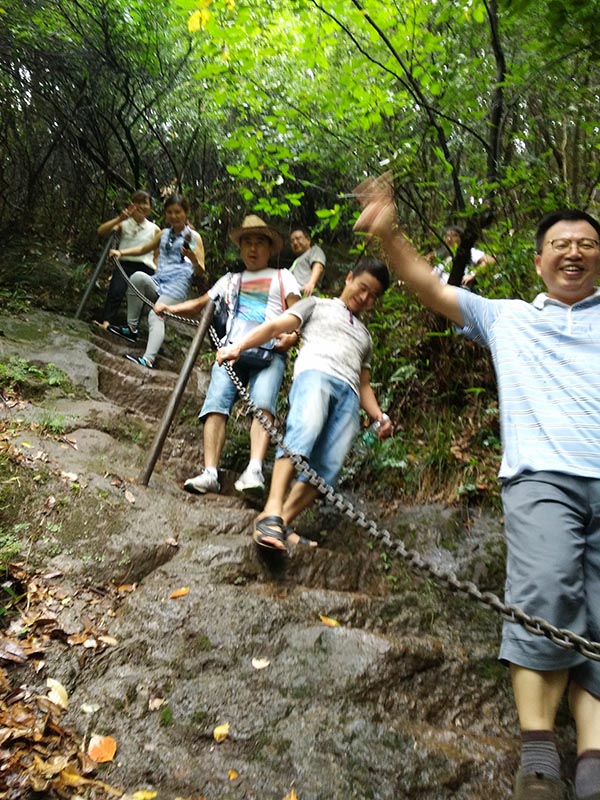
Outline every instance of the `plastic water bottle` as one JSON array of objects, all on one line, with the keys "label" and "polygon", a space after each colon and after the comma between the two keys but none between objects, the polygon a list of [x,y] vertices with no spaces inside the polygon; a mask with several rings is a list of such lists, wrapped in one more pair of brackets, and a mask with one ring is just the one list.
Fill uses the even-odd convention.
[{"label": "plastic water bottle", "polygon": [[381,421],[375,420],[363,434],[361,438],[361,441],[364,446],[368,448],[372,448],[378,440],[378,433],[381,426]]},{"label": "plastic water bottle", "polygon": [[372,449],[379,439],[378,433],[383,422],[390,418],[385,414],[382,414],[381,420],[375,420],[358,439],[355,445],[355,449],[360,456],[365,457],[371,454]]}]

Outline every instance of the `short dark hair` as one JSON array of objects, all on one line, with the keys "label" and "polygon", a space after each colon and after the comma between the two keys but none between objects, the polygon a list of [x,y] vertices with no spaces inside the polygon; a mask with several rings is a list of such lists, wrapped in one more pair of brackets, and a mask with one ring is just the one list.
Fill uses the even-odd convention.
[{"label": "short dark hair", "polygon": [[542,251],[544,237],[546,233],[552,226],[561,221],[586,221],[593,227],[600,240],[600,222],[584,211],[577,209],[570,209],[564,208],[548,213],[542,217],[538,224],[535,237],[536,251],[538,254]]},{"label": "short dark hair", "polygon": [[352,270],[352,275],[355,277],[366,272],[371,275],[382,285],[382,294],[389,288],[390,282],[390,275],[387,267],[384,262],[373,257],[362,257]]},{"label": "short dark hair", "polygon": [[164,203],[164,211],[170,206],[175,204],[180,205],[187,214],[189,211],[189,203],[187,199],[182,195],[177,193],[173,193],[167,197]]},{"label": "short dark hair", "polygon": [[152,206],[152,198],[149,192],[145,190],[139,189],[134,192],[131,196],[131,200],[133,203],[142,202],[147,202]]},{"label": "short dark hair", "polygon": [[312,240],[312,236],[310,231],[305,227],[301,225],[291,226],[290,235],[296,231],[300,231],[304,236],[310,240]]}]

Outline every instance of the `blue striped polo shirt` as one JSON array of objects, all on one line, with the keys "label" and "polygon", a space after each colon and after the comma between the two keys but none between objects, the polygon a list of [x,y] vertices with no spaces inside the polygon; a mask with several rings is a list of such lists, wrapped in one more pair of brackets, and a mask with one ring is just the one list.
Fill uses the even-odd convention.
[{"label": "blue striped polo shirt", "polygon": [[518,300],[492,300],[458,289],[458,303],[466,325],[458,330],[464,335],[488,347],[492,355],[498,386],[503,453],[499,477],[507,479],[526,471],[553,471],[600,479],[600,289],[584,300],[570,306],[549,298],[544,292],[531,303]]}]

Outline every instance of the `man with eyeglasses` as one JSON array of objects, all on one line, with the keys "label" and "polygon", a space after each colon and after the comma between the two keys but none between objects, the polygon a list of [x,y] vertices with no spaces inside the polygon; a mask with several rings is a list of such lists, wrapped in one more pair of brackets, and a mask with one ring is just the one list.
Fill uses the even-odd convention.
[{"label": "man with eyeglasses", "polygon": [[[452,320],[463,334],[490,348],[498,380],[504,454],[499,475],[503,485],[507,558],[506,602],[534,617],[543,617],[558,628],[567,628],[590,640],[600,641],[600,343],[600,290],[596,287],[600,272],[600,223],[585,212],[568,209],[547,214],[537,226],[535,268],[547,288],[530,303],[519,300],[490,300],[439,282],[399,228],[390,175],[365,181],[355,192],[364,209],[354,228],[380,237],[394,273],[414,291],[424,304]],[[516,623],[504,623],[500,659],[509,664],[521,731],[521,760],[512,800],[559,800],[566,797],[554,733],[555,716],[566,688],[577,731],[577,758],[574,783],[577,800],[600,800],[600,663],[527,631]]]}]

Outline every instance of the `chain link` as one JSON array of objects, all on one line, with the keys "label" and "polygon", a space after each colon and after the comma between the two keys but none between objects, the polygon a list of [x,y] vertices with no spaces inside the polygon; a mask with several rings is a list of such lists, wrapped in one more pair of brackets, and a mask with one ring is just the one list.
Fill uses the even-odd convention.
[{"label": "chain link", "polygon": [[[297,472],[303,474],[311,485],[317,488],[329,503],[342,512],[388,550],[407,563],[410,569],[418,574],[430,577],[454,593],[464,596],[499,614],[506,621],[520,625],[532,634],[545,637],[561,648],[575,651],[591,660],[600,661],[600,642],[590,641],[568,629],[559,629],[543,618],[532,617],[518,607],[505,604],[497,595],[488,591],[481,591],[473,582],[459,579],[454,573],[445,571],[429,562],[418,552],[407,548],[401,540],[393,539],[389,531],[378,527],[375,521],[366,517],[363,511],[357,510],[351,502],[319,476],[301,456],[290,452],[284,443],[282,435],[261,409],[256,406],[230,363],[226,362],[224,366],[250,413],[257,418],[275,445],[279,446],[285,455],[293,464]],[[130,282],[117,259],[112,257],[127,281],[146,304],[153,308],[152,303]],[[198,321],[172,314],[164,311],[163,316],[198,327]],[[214,346],[218,348],[220,343],[214,327],[209,326],[209,335]]]}]

